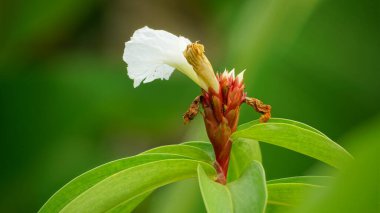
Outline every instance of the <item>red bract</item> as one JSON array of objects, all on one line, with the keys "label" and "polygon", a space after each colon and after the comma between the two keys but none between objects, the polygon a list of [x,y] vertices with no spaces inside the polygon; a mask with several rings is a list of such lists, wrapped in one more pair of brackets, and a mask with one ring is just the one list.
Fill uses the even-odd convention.
[{"label": "red bract", "polygon": [[201,102],[204,110],[203,116],[208,136],[213,146],[216,159],[215,166],[218,173],[218,177],[217,181],[225,185],[227,176],[231,147],[232,144],[230,138],[231,134],[237,129],[240,109],[240,105],[244,102],[245,98],[243,79],[235,78],[235,74],[232,70],[229,74],[225,71],[222,75],[217,74],[217,78],[221,89],[217,92],[210,90],[207,92],[203,90],[203,97]]}]

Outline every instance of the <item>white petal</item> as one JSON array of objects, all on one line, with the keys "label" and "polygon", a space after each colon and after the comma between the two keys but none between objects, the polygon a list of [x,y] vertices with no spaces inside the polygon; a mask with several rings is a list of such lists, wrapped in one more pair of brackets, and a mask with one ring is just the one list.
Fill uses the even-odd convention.
[{"label": "white petal", "polygon": [[170,76],[175,69],[175,68],[182,72],[203,88],[205,87],[191,66],[187,61],[183,54],[183,52],[191,41],[188,39],[181,36],[176,36],[168,32],[161,30],[153,30],[148,27],[144,27],[135,31],[130,41],[126,42],[123,56],[123,60],[128,64],[128,76],[134,80],[134,86],[137,87],[142,82],[147,83],[157,79],[169,79]]}]

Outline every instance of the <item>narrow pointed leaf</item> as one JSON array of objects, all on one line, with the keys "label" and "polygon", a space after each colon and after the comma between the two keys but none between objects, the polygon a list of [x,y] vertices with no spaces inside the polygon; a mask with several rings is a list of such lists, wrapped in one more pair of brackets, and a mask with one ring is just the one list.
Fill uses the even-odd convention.
[{"label": "narrow pointed leaf", "polygon": [[200,163],[211,174],[214,170],[212,166],[203,162],[187,159],[170,159],[166,160],[157,161],[130,168],[119,172],[99,182],[87,190],[65,205],[61,212],[103,212],[111,209],[127,200],[132,199],[143,194],[151,191],[159,187],[173,182],[196,176],[197,167]]},{"label": "narrow pointed leaf", "polygon": [[99,182],[110,176],[114,174],[132,167],[156,161],[168,159],[178,159],[185,158],[180,156],[167,154],[149,154],[142,156],[136,156],[125,158],[110,162],[95,168],[77,177],[64,186],[53,195],[44,205],[40,210],[40,212],[58,212],[68,203],[74,199],[82,193],[90,188]]},{"label": "narrow pointed leaf", "polygon": [[290,124],[289,122],[285,123],[272,123],[259,123],[235,132],[232,136],[232,141],[237,141],[243,139],[251,139],[272,144],[286,148],[303,154],[312,157],[337,168],[340,168],[353,160],[352,156],[344,149],[339,145],[327,137],[309,129],[310,128],[303,128],[298,125]]},{"label": "narrow pointed leaf", "polygon": [[[153,190],[159,186],[175,180],[197,175],[196,174],[196,166],[200,163],[213,172],[213,167],[206,163],[190,159],[179,155],[167,154],[145,154],[114,161],[103,165],[89,171],[79,176],[64,186],[49,199],[40,210],[40,212],[57,212],[69,210],[84,212],[90,211],[95,212],[109,210],[123,203],[129,200],[132,202],[138,202],[132,199],[136,197]],[[187,169],[178,169],[178,171],[172,171],[164,166],[173,161],[178,164],[177,167],[182,165]],[[98,191],[90,196],[87,195],[94,190],[99,190],[99,187],[104,187],[106,183],[116,187],[118,183],[120,188],[108,187],[103,191]],[[131,192],[130,186],[137,187],[146,187],[138,192]],[[106,195],[107,199],[100,199],[100,196]],[[150,182],[152,178],[157,178],[156,182]],[[168,166],[171,168],[176,168],[175,164]],[[163,176],[167,176],[165,180],[159,178]],[[78,199],[83,203],[77,203]],[[128,178],[122,175],[128,175]],[[85,210],[87,206],[88,210]]]},{"label": "narrow pointed leaf", "polygon": [[207,211],[210,213],[229,212],[227,213],[233,212],[237,213],[244,212],[255,212],[260,213],[264,212],[266,204],[267,195],[264,170],[259,162],[253,161],[246,169],[239,179],[224,185],[218,183],[208,177],[201,167],[198,167],[198,175],[200,187]]}]

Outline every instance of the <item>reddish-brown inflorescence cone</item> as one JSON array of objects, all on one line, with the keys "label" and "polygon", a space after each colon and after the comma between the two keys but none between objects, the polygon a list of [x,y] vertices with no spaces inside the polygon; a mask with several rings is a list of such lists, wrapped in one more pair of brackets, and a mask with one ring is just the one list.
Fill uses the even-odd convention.
[{"label": "reddish-brown inflorescence cone", "polygon": [[218,182],[225,184],[227,175],[231,148],[232,142],[231,144],[230,138],[231,134],[236,130],[239,118],[240,106],[245,101],[244,85],[241,79],[235,78],[233,73],[229,74],[225,71],[222,75],[216,75],[220,85],[220,91],[208,91],[210,92],[203,91],[202,105],[204,110],[203,116],[208,136],[213,146],[216,159],[215,166],[218,173]]}]

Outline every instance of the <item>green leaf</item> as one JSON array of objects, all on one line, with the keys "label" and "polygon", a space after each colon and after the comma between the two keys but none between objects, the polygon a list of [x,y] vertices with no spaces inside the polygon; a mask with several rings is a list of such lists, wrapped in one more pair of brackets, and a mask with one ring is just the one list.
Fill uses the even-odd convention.
[{"label": "green leaf", "polygon": [[99,182],[112,175],[123,170],[136,166],[156,161],[168,159],[179,159],[184,158],[176,155],[162,154],[148,154],[143,156],[137,156],[121,159],[114,161],[110,162],[95,168],[79,176],[71,181],[54,194],[44,205],[39,212],[58,212],[68,203],[83,192],[87,190]]},{"label": "green leaf", "polygon": [[267,184],[286,183],[300,183],[316,185],[325,186],[329,184],[333,179],[333,177],[327,176],[295,176],[297,177],[292,177],[277,179],[267,181]]},{"label": "green leaf", "polygon": [[196,147],[201,149],[209,155],[213,162],[215,160],[215,156],[213,148],[211,143],[210,142],[200,141],[188,141],[190,142],[185,142],[181,144],[186,145]]},{"label": "green leaf", "polygon": [[228,175],[228,182],[235,180],[240,177],[241,173],[251,164],[251,162],[255,160],[260,162],[262,161],[260,147],[258,142],[254,140],[246,139],[237,139],[239,140],[233,142],[232,147],[230,158],[229,168]]},{"label": "green leaf", "polygon": [[352,156],[342,147],[327,137],[309,128],[303,127],[300,124],[296,125],[288,122],[278,123],[271,122],[265,123],[256,123],[251,125],[250,127],[246,126],[243,129],[236,132],[231,137],[234,142],[243,139],[251,139],[272,144],[286,148],[309,156],[319,160],[337,168],[340,168],[353,160]]},{"label": "green leaf", "polygon": [[156,153],[167,154],[174,154],[191,158],[192,159],[208,162],[212,162],[212,161],[208,153],[197,147],[186,145],[180,144],[182,145],[170,145],[162,146],[146,151],[140,154]]},{"label": "green leaf", "polygon": [[201,166],[198,166],[198,178],[201,191],[205,206],[208,213],[229,213],[233,212],[233,205],[231,195],[227,187],[214,181],[215,178],[211,179],[207,176],[205,172]]},{"label": "green leaf", "polygon": [[122,212],[126,213],[127,212],[131,212],[143,201],[153,192],[148,192],[141,195],[135,197],[129,200],[127,200],[120,204],[107,211],[107,213],[117,213]]},{"label": "green leaf", "polygon": [[[268,120],[267,123],[282,123],[289,124],[297,126],[301,128],[307,129],[323,136],[327,137],[325,134],[318,130],[306,124],[296,121],[288,119],[280,118],[272,118]],[[241,125],[238,128],[238,130],[242,130],[250,127],[256,124],[260,124],[260,120],[258,119],[256,120],[254,120]]]},{"label": "green leaf", "polygon": [[251,166],[250,164],[240,178],[228,184],[227,185],[230,190],[234,206],[234,212],[240,213],[241,212],[264,212],[267,200],[267,192],[265,180],[265,173],[261,163],[256,161],[252,161]]},{"label": "green leaf", "polygon": [[[178,182],[165,186],[162,190],[160,189],[155,192],[150,199],[149,206],[149,213],[202,213],[206,213],[206,211],[199,187],[198,186],[198,178],[193,178]],[[178,196],[183,195],[185,196]]]},{"label": "green leaf", "polygon": [[325,187],[310,184],[298,183],[277,183],[273,184],[268,184],[267,186],[268,192],[267,213],[272,213],[279,212],[277,213],[288,211],[293,207],[297,206],[304,201],[309,193],[313,191],[321,189]]},{"label": "green leaf", "polygon": [[238,213],[243,212],[264,212],[266,204],[267,195],[264,171],[260,163],[256,161],[252,161],[240,178],[225,185],[220,184],[209,178],[203,170],[201,166],[198,167],[198,175],[201,191],[207,211],[208,213],[230,212],[234,212]]},{"label": "green leaf", "polygon": [[143,194],[148,193],[161,186],[179,180],[196,176],[196,169],[199,163],[209,172],[213,174],[214,170],[212,165],[200,161],[188,159],[179,155],[167,154],[144,154],[111,162],[98,167],[85,173],[71,181],[50,198],[41,209],[40,212],[100,212],[124,206],[126,201],[129,201],[138,203],[138,196],[143,196]]}]

